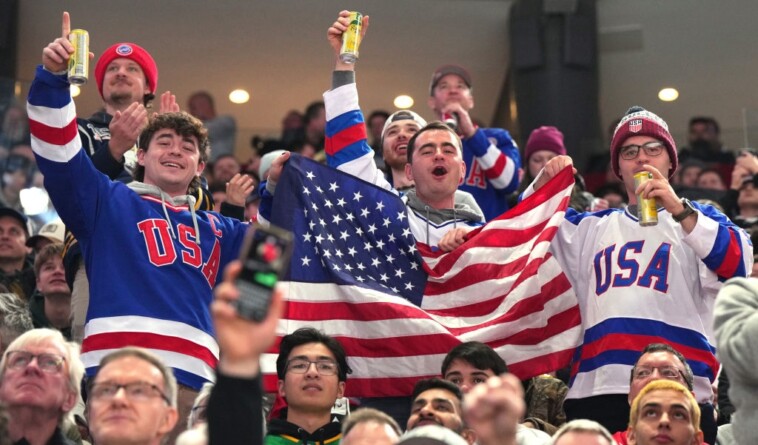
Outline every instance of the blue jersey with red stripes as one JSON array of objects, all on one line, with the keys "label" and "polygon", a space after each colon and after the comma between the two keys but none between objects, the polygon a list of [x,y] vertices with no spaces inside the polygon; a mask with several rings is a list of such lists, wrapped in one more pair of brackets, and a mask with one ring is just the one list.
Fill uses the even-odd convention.
[{"label": "blue jersey with red stripes", "polygon": [[459,189],[473,195],[483,212],[487,221],[494,219],[508,210],[507,196],[517,190],[519,183],[520,154],[517,146],[507,130],[496,128],[478,128],[473,137],[463,139],[463,158],[466,165],[466,175]]},{"label": "blue jersey with red stripes", "polygon": [[182,196],[171,198],[154,186],[138,183],[129,186],[113,181],[95,169],[90,158],[84,151],[77,131],[76,112],[65,76],[57,76],[39,67],[27,100],[33,148],[39,167],[45,178],[45,186],[58,213],[80,242],[90,286],[90,298],[82,347],[82,360],[91,376],[103,355],[124,346],[139,346],[151,350],[173,368],[178,382],[199,389],[205,381],[213,381],[219,353],[209,312],[213,288],[226,264],[237,256],[248,225],[212,212],[192,211],[193,198]]}]

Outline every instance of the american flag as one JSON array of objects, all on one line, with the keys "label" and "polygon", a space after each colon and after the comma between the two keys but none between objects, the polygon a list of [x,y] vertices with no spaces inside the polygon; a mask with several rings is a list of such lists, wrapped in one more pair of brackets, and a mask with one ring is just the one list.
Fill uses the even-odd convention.
[{"label": "american flag", "polygon": [[[459,342],[475,340],[488,343],[503,356],[512,372],[525,378],[566,366],[579,339],[580,321],[577,300],[566,278],[547,247],[563,217],[574,181],[568,169],[510,211],[470,234],[465,244],[450,253],[417,249],[407,221],[407,208],[399,197],[381,188],[299,156],[291,156],[278,183],[270,222],[293,232],[296,239],[288,277],[283,281],[288,287],[286,311],[279,325],[279,338],[303,326],[313,326],[338,339],[346,349],[352,372],[347,381],[347,395],[359,397],[408,396],[417,379],[438,376],[443,356]],[[261,362],[268,391],[276,388],[276,347]]]}]

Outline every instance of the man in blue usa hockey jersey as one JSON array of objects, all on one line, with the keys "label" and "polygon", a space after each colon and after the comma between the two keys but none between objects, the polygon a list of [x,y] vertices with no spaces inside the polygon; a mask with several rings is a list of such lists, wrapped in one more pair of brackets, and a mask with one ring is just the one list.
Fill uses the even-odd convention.
[{"label": "man in blue usa hockey jersey", "polygon": [[46,46],[27,100],[32,134],[32,144],[39,167],[45,178],[45,185],[60,216],[80,242],[90,285],[90,301],[82,346],[82,359],[89,375],[93,374],[100,359],[113,350],[125,346],[138,346],[150,350],[172,367],[180,385],[180,413],[185,397],[190,404],[194,393],[206,381],[213,380],[219,351],[213,333],[209,307],[219,271],[231,260],[237,257],[247,225],[213,212],[196,211],[192,190],[199,185],[199,177],[208,158],[208,138],[201,122],[185,113],[166,113],[153,116],[138,141],[136,181],[128,185],[110,180],[94,168],[88,155],[82,150],[76,122],[76,112],[66,73],[66,64],[73,49],[67,38],[71,27],[65,15],[62,36]]},{"label": "man in blue usa hockey jersey", "polygon": [[[667,125],[659,116],[639,107],[631,107],[616,128],[611,145],[612,169],[625,185],[630,204],[627,209],[612,209],[591,213],[578,213],[569,209],[550,248],[562,266],[578,296],[584,332],[583,343],[575,354],[567,397],[564,406],[568,419],[587,418],[598,421],[612,431],[626,429],[628,413],[629,376],[639,352],[649,343],[667,343],[684,355],[694,374],[694,392],[699,403],[712,413],[712,384],[718,372],[713,333],[714,304],[717,293],[726,279],[747,274],[752,264],[752,247],[746,233],[713,207],[690,202],[677,196],[668,181],[676,170],[678,161],[676,147]],[[636,208],[638,193],[646,199],[655,199],[658,207],[658,225],[644,227],[639,224]],[[548,162],[525,194],[537,189],[564,167],[571,165],[571,157],[559,156]],[[653,179],[636,188],[634,174],[647,171]],[[711,438],[706,430],[706,442],[712,443],[716,431],[713,424]]]}]

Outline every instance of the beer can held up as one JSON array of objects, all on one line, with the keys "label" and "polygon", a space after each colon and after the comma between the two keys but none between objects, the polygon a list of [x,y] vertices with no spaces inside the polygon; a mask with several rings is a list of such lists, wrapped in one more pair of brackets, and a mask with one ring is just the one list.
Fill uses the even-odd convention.
[{"label": "beer can held up", "polygon": [[74,47],[74,51],[70,57],[68,67],[68,79],[71,84],[78,85],[82,85],[86,83],[88,79],[89,65],[89,36],[87,31],[80,29],[73,29],[69,35],[69,39]]},{"label": "beer can held up", "polygon": [[349,24],[347,29],[342,36],[342,45],[339,57],[342,62],[352,64],[359,58],[359,50],[363,17],[361,13],[356,11],[351,11],[349,17]]},{"label": "beer can held up", "polygon": [[[637,196],[637,204],[639,225],[644,227],[657,225],[658,219],[656,200],[654,198],[650,199],[644,199],[641,194]],[[635,189],[646,182],[652,179],[652,173],[646,171],[642,171],[634,174]]]}]

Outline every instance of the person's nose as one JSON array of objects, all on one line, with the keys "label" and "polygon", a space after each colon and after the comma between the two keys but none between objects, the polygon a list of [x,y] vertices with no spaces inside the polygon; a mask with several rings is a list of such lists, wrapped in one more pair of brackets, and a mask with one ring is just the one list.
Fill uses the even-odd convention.
[{"label": "person's nose", "polygon": [[319,376],[319,375],[318,371],[316,367],[316,363],[310,362],[306,371],[306,376],[311,378],[315,378]]}]

